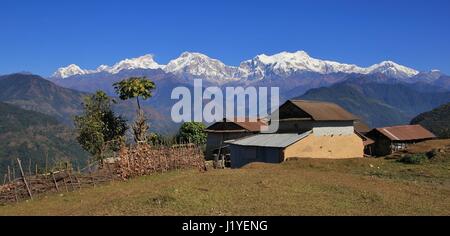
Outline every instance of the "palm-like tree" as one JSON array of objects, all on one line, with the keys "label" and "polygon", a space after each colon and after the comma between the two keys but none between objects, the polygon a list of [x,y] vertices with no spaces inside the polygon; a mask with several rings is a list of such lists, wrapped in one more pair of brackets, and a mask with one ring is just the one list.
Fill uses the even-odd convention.
[{"label": "palm-like tree", "polygon": [[117,94],[119,95],[120,99],[125,100],[136,98],[137,103],[138,107],[137,116],[133,126],[132,126],[134,137],[136,143],[147,142],[147,132],[149,128],[145,115],[141,107],[140,101],[140,97],[144,100],[146,100],[152,96],[152,92],[156,87],[154,82],[143,77],[132,77],[130,78],[113,84]]}]

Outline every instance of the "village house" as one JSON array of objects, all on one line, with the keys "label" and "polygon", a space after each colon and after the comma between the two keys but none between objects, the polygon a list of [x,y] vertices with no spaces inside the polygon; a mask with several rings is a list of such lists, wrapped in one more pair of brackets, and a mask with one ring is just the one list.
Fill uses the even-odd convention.
[{"label": "village house", "polygon": [[401,150],[406,149],[408,145],[436,138],[436,136],[432,133],[420,125],[405,125],[401,126],[397,126],[378,128],[372,130],[366,135],[375,142],[370,145],[373,155],[380,156],[388,155]]},{"label": "village house", "polygon": [[364,143],[369,138],[364,139],[365,136],[355,130],[355,125],[360,119],[336,104],[325,102],[297,100],[289,100],[278,109],[275,114],[279,114],[277,120],[272,117],[271,122],[279,121],[279,129],[277,133],[273,134],[256,134],[251,136],[228,141],[231,157],[231,164],[233,168],[238,168],[252,162],[280,163],[291,158],[328,158],[332,159],[351,158],[360,158],[364,156]]}]

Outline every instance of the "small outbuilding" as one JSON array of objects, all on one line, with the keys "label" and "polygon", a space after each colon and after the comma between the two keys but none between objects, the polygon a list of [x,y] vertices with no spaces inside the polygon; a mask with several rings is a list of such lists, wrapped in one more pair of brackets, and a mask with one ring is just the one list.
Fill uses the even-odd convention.
[{"label": "small outbuilding", "polygon": [[394,126],[390,127],[376,128],[365,135],[375,142],[370,147],[374,155],[379,156],[383,156],[388,155],[401,150],[406,149],[408,145],[417,143],[436,138],[436,136],[432,133],[420,125],[405,125],[401,126]]},{"label": "small outbuilding", "polygon": [[262,120],[252,121],[249,119],[242,119],[242,121],[238,119],[232,120],[223,119],[223,121],[214,123],[206,129],[207,136],[206,153],[206,159],[212,160],[214,154],[223,153],[227,153],[228,150],[221,151],[229,146],[225,142],[229,140],[237,139],[249,136],[260,133],[261,128],[267,124]]}]

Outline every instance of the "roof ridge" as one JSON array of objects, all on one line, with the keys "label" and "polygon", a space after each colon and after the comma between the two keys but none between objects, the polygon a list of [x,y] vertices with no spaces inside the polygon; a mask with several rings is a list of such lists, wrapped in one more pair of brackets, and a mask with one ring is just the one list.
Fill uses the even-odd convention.
[{"label": "roof ridge", "polygon": [[418,124],[412,124],[408,125],[399,125],[393,126],[379,127],[375,129],[385,129],[390,128],[405,127],[415,126],[419,126],[423,127],[422,125]]}]

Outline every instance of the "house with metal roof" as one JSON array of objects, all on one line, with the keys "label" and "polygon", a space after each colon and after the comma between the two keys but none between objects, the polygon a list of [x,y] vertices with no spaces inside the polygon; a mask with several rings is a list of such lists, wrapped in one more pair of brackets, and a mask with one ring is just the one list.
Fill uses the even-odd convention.
[{"label": "house with metal roof", "polygon": [[388,155],[394,152],[402,150],[407,148],[411,144],[417,143],[436,138],[436,136],[432,133],[420,125],[404,125],[400,126],[396,126],[377,128],[371,131],[366,135],[375,142],[371,145],[374,155],[381,156]]},{"label": "house with metal roof", "polygon": [[354,158],[360,158],[364,156],[364,142],[370,139],[364,140],[363,135],[355,131],[355,122],[360,119],[336,104],[316,101],[290,100],[283,104],[271,117],[271,122],[279,122],[279,129],[277,133],[273,134],[257,134],[225,142],[229,145],[232,167],[237,168],[249,163],[254,162],[280,163],[291,158],[326,158],[331,159]]},{"label": "house with metal roof", "polygon": [[217,122],[209,126],[206,130],[207,135],[206,154],[206,159],[213,160],[215,155],[225,154],[226,155],[230,153],[227,149],[228,144],[224,143],[227,141],[237,139],[249,136],[260,133],[261,127],[266,126],[266,122],[259,120],[252,120],[248,118],[237,119],[232,120],[224,119],[220,122]]}]

